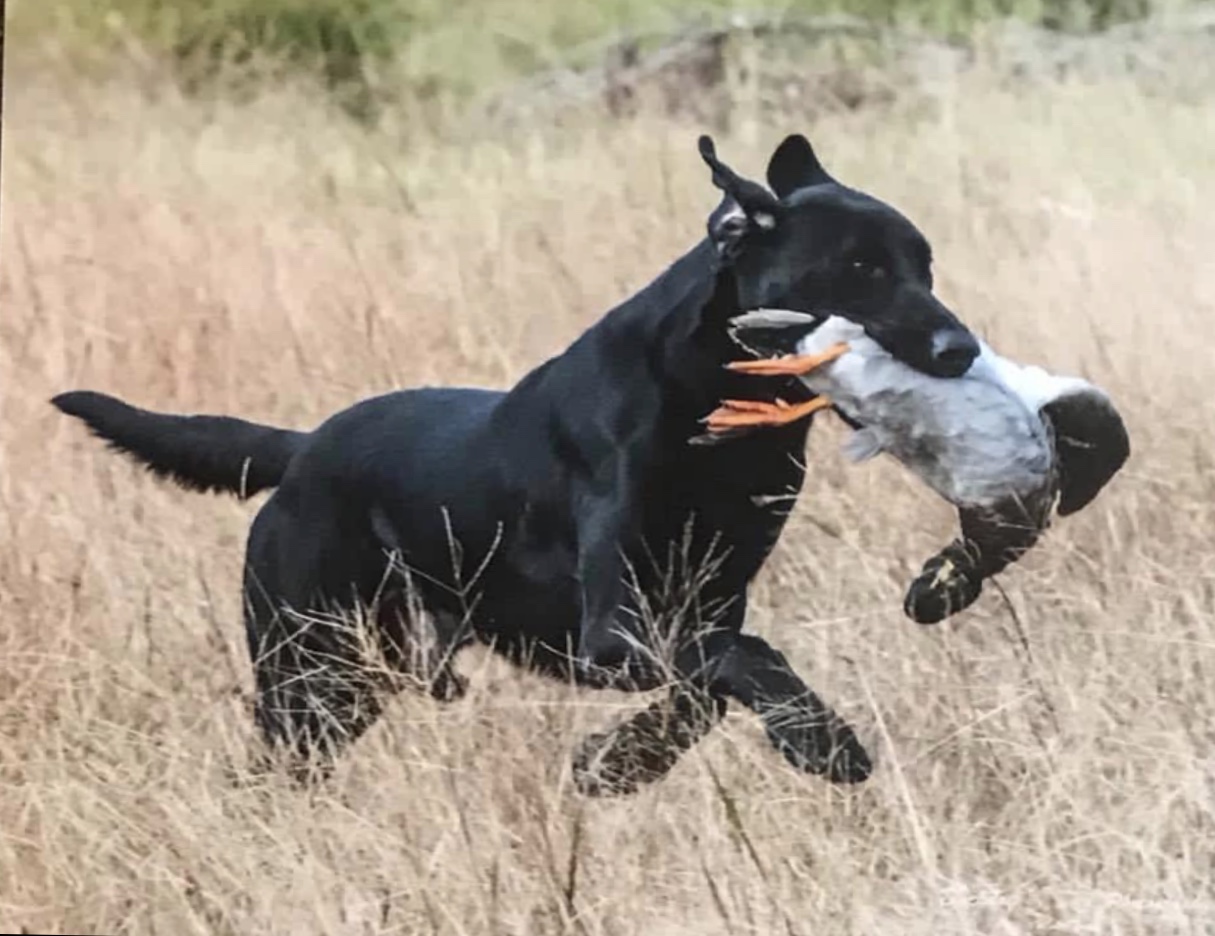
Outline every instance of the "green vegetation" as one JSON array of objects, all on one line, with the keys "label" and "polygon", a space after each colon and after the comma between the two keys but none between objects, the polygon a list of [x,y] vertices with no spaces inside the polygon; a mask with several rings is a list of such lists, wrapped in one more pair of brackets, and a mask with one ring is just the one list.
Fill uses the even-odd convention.
[{"label": "green vegetation", "polygon": [[68,57],[103,65],[135,50],[167,62],[186,87],[198,88],[221,77],[238,81],[285,69],[317,76],[351,110],[368,113],[376,100],[398,94],[465,97],[468,93],[552,66],[584,62],[611,38],[623,36],[662,37],[689,25],[719,22],[736,13],[797,16],[844,12],[878,22],[908,24],[951,35],[963,34],[984,21],[1009,16],[1060,29],[1096,29],[1145,15],[1159,0],[746,0],[420,0],[61,0],[54,4],[25,0],[11,12],[11,34],[17,47],[35,48],[48,38]]}]

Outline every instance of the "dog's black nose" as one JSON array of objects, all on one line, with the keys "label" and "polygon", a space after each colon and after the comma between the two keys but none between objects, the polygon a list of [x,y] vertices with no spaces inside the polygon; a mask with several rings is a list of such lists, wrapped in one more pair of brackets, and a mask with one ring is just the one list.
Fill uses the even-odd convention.
[{"label": "dog's black nose", "polygon": [[934,374],[941,377],[958,377],[966,372],[979,353],[979,345],[974,336],[967,331],[959,329],[943,329],[934,334],[932,342],[931,357]]}]

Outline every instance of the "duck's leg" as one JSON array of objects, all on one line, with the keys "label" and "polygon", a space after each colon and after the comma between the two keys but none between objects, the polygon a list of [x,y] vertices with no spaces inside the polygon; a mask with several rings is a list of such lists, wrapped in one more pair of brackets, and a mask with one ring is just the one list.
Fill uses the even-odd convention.
[{"label": "duck's leg", "polygon": [[721,433],[744,427],[775,426],[785,425],[797,421],[832,405],[828,398],[820,396],[804,403],[791,404],[779,398],[772,402],[744,400],[726,400],[704,420],[710,433]]},{"label": "duck's leg", "polygon": [[786,355],[778,358],[740,361],[728,364],[726,368],[737,372],[765,376],[798,376],[806,374],[818,367],[835,360],[849,351],[848,343],[836,343],[819,353],[808,355]]},{"label": "duck's leg", "polygon": [[[831,400],[824,396],[819,396],[807,402],[795,405],[778,398],[773,402],[742,400],[726,400],[704,420],[710,436],[721,435],[736,429],[785,425],[805,418],[817,411],[832,406]],[[779,358],[733,362],[727,365],[729,370],[759,376],[801,376],[840,357],[849,351],[848,343],[836,343],[819,353],[808,355],[787,355]]]}]

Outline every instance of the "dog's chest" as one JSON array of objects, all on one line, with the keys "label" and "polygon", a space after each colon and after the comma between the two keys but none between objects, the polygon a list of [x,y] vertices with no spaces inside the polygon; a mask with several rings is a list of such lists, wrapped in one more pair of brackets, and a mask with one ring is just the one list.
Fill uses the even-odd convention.
[{"label": "dog's chest", "polygon": [[674,543],[705,560],[716,555],[723,564],[722,573],[734,582],[750,580],[776,544],[800,490],[804,475],[801,453],[805,443],[805,428],[795,427],[721,446],[688,446],[689,451],[662,473],[661,483],[653,486],[645,498],[646,538],[651,543]]},{"label": "dog's chest", "polygon": [[568,519],[568,512],[560,510],[557,505],[542,497],[529,497],[522,502],[515,522],[508,535],[509,547],[506,552],[514,572],[537,587],[554,587],[575,582],[577,557],[575,533]]}]

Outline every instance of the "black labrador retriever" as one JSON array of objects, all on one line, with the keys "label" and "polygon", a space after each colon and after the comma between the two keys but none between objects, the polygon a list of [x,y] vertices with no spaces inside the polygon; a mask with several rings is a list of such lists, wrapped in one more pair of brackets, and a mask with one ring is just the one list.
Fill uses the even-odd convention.
[{"label": "black labrador retriever", "polygon": [[[839,184],[824,171],[807,139],[794,134],[775,150],[766,173],[770,188],[741,177],[717,159],[711,139],[702,136],[699,150],[724,198],[708,219],[708,238],[509,391],[428,388],[395,392],[358,403],[307,433],[267,427],[228,417],[161,415],[85,390],[58,395],[53,404],[155,472],[191,489],[249,494],[277,487],[253,521],[247,546],[244,588],[247,634],[256,674],[256,718],[271,746],[320,766],[376,720],[381,683],[368,675],[366,634],[392,667],[417,669],[417,620],[429,621],[426,678],[435,696],[452,697],[464,688],[449,666],[457,648],[477,638],[522,665],[585,685],[644,689],[668,686],[668,695],[615,731],[588,739],[577,756],[577,776],[586,791],[628,789],[659,776],[737,700],[761,715],[771,741],[795,766],[839,782],[862,781],[872,762],[850,727],[811,691],[767,641],[742,633],[748,589],[784,526],[789,500],[801,489],[808,420],[721,446],[689,445],[721,398],[774,399],[772,381],[730,373],[723,366],[738,354],[725,327],[731,318],[759,306],[830,313],[854,319],[894,355],[927,374],[962,375],[978,352],[976,339],[933,294],[930,244],[911,222],[882,201]],[[358,607],[362,630],[333,622]],[[778,391],[804,401],[802,385],[792,380]]]}]

